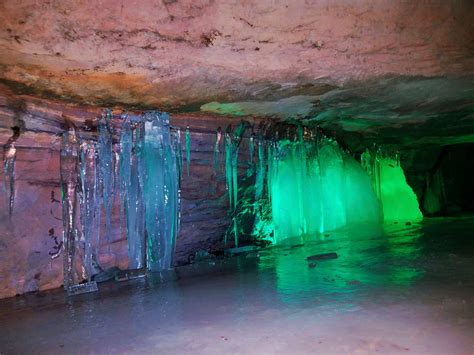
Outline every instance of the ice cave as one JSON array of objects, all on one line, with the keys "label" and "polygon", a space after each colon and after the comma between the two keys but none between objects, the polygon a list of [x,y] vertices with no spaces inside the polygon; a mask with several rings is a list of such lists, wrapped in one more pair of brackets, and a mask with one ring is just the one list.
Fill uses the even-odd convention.
[{"label": "ice cave", "polygon": [[0,0],[0,244],[0,354],[346,354],[474,354],[474,2],[467,0],[426,1],[250,0],[146,0],[136,1]]}]

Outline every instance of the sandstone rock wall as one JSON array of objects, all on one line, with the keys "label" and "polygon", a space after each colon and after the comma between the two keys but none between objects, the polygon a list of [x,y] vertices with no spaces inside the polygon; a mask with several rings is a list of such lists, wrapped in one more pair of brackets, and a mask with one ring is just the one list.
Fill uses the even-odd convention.
[{"label": "sandstone rock wall", "polygon": [[[57,252],[58,243],[62,240],[62,229],[59,178],[59,136],[64,118],[74,121],[78,127],[86,126],[88,120],[94,120],[99,110],[92,108],[84,108],[28,97],[13,97],[4,92],[0,97],[0,143],[3,147],[11,135],[10,126],[22,125],[22,133],[16,143],[17,150],[14,212],[9,218],[5,192],[2,183],[0,215],[0,298],[37,290],[43,290],[62,286],[62,255],[53,259],[51,255]],[[237,124],[240,120],[186,115],[172,115],[171,124],[180,127],[184,131],[189,124],[191,132],[191,161],[189,177],[184,169],[182,180],[181,230],[178,237],[175,261],[177,265],[187,263],[189,257],[198,249],[212,250],[221,249],[223,235],[229,223],[228,214],[228,203],[223,166],[217,175],[213,168],[213,150],[217,126],[224,128],[229,124]],[[113,212],[113,231],[110,244],[101,243],[99,259],[103,267],[117,266],[127,268],[127,242],[124,232],[120,230],[120,216],[117,195]],[[247,159],[246,143],[243,142],[240,158],[241,172],[244,173]],[[1,168],[0,181],[4,180],[4,172]],[[15,106],[12,102],[23,103]]]}]

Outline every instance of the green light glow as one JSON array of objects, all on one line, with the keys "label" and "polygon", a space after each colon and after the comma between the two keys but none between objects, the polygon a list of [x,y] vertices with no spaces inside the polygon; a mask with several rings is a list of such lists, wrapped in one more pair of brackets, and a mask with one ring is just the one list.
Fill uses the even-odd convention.
[{"label": "green light glow", "polygon": [[403,170],[399,165],[394,165],[395,162],[387,159],[379,160],[380,168],[381,192],[381,199],[383,207],[385,221],[394,220],[418,220],[423,218],[422,214],[419,208],[417,198],[411,187],[407,184]]},{"label": "green light glow", "polygon": [[407,183],[403,170],[400,164],[398,156],[394,157],[384,156],[379,153],[376,154],[366,151],[362,157],[363,164],[372,179],[374,188],[382,204],[384,221],[415,220],[421,220],[423,216],[420,210],[416,195]]},{"label": "green light glow", "polygon": [[320,233],[359,223],[378,223],[381,219],[380,205],[374,192],[369,178],[360,165],[348,154],[342,151],[335,141],[327,140],[320,144],[282,140],[277,145],[273,145],[272,151],[269,155],[269,184],[274,232],[274,240],[278,243],[285,239],[303,235]]},{"label": "green light glow", "polygon": [[238,148],[244,125],[239,125],[233,135],[229,129],[225,136],[226,156],[226,179],[233,227],[234,245],[238,246],[238,232],[245,236],[245,228],[239,228],[248,222],[249,215],[253,215],[253,229],[250,234],[257,240],[279,244],[315,240],[317,235],[347,227],[353,229],[370,224],[379,225],[384,221],[414,221],[422,219],[416,196],[407,183],[398,159],[381,154],[380,150],[375,153],[366,152],[362,155],[360,164],[347,152],[342,150],[335,140],[330,139],[317,132],[299,127],[291,139],[264,140],[260,137],[257,143],[258,151],[258,162],[255,166],[255,180],[250,194],[246,194],[246,186],[239,192],[237,174]]}]

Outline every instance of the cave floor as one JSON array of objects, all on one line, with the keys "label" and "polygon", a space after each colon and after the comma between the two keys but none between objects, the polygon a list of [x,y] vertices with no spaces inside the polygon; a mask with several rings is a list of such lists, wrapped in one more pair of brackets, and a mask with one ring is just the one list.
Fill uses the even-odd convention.
[{"label": "cave floor", "polygon": [[[21,353],[144,353],[263,354],[348,353],[474,353],[474,218],[426,219],[421,225],[392,224],[384,226],[384,231],[374,227],[363,227],[320,236],[318,241],[271,248],[222,261],[202,263],[191,267],[212,270],[206,276],[184,277],[174,282],[160,283],[143,279],[123,283],[119,286],[101,284],[99,293],[65,299],[60,291],[20,297],[0,301],[0,354]],[[307,261],[307,256],[336,251],[338,259]]]}]

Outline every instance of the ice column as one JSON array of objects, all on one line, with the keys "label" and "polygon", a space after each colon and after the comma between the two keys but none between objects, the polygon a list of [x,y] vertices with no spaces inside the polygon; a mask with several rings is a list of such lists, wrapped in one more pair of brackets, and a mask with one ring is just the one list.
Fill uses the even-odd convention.
[{"label": "ice column", "polygon": [[83,141],[80,146],[80,172],[81,192],[80,197],[82,231],[84,242],[84,259],[85,277],[90,281],[94,273],[93,262],[94,257],[93,246],[95,244],[97,249],[99,243],[98,239],[94,240],[94,237],[98,235],[95,229],[99,227],[100,221],[96,221],[99,216],[100,200],[98,188],[97,169],[96,143],[91,141]]},{"label": "ice column", "polygon": [[335,141],[328,139],[308,141],[303,140],[302,132],[298,132],[298,141],[280,140],[278,146],[272,145],[268,155],[268,174],[269,194],[271,198],[272,213],[275,241],[279,242],[290,237],[296,237],[306,234],[320,233],[362,223],[378,223],[380,219],[380,205],[372,188],[369,178],[358,162],[348,154],[340,149]]},{"label": "ice column", "polygon": [[114,162],[114,156],[112,142],[112,128],[111,124],[112,114],[112,110],[107,110],[99,117],[99,153],[100,175],[103,202],[105,213],[106,228],[105,229],[106,239],[110,242],[113,194]]},{"label": "ice column", "polygon": [[126,226],[128,244],[129,260],[129,269],[139,269],[145,267],[145,257],[146,253],[145,246],[145,210],[143,193],[144,171],[143,151],[144,139],[144,123],[139,120],[133,121],[127,116],[122,124],[121,143],[120,164],[121,204]]},{"label": "ice column", "polygon": [[178,230],[178,213],[179,203],[178,198],[179,180],[176,155],[170,132],[168,113],[149,112],[145,114],[144,159],[145,175],[144,184],[144,196],[146,213],[147,249],[147,266],[150,271],[158,271],[172,267],[175,247],[175,242]]},{"label": "ice column", "polygon": [[234,243],[235,247],[237,247],[239,243],[239,237],[237,216],[234,215],[237,208],[238,200],[238,157],[240,144],[248,124],[243,121],[235,128],[233,136],[231,136],[231,127],[227,126],[225,137],[225,146],[226,164],[225,168],[226,172],[226,184],[228,189],[230,209],[233,215]]},{"label": "ice column", "polygon": [[393,154],[385,153],[379,148],[371,151],[366,150],[361,158],[362,164],[370,176],[375,190],[382,205],[383,217],[385,221],[409,220],[419,220],[423,218],[416,195],[408,184],[401,166],[398,154]]},{"label": "ice column", "polygon": [[79,172],[78,166],[79,160],[79,145],[75,130],[72,128],[63,134],[60,155],[60,171],[63,213],[63,243],[65,252],[64,259],[64,287],[67,289],[77,283],[79,280],[76,269],[79,265],[75,265],[76,251],[77,247],[76,242],[77,231],[76,226],[76,196],[79,180],[78,182]]}]

